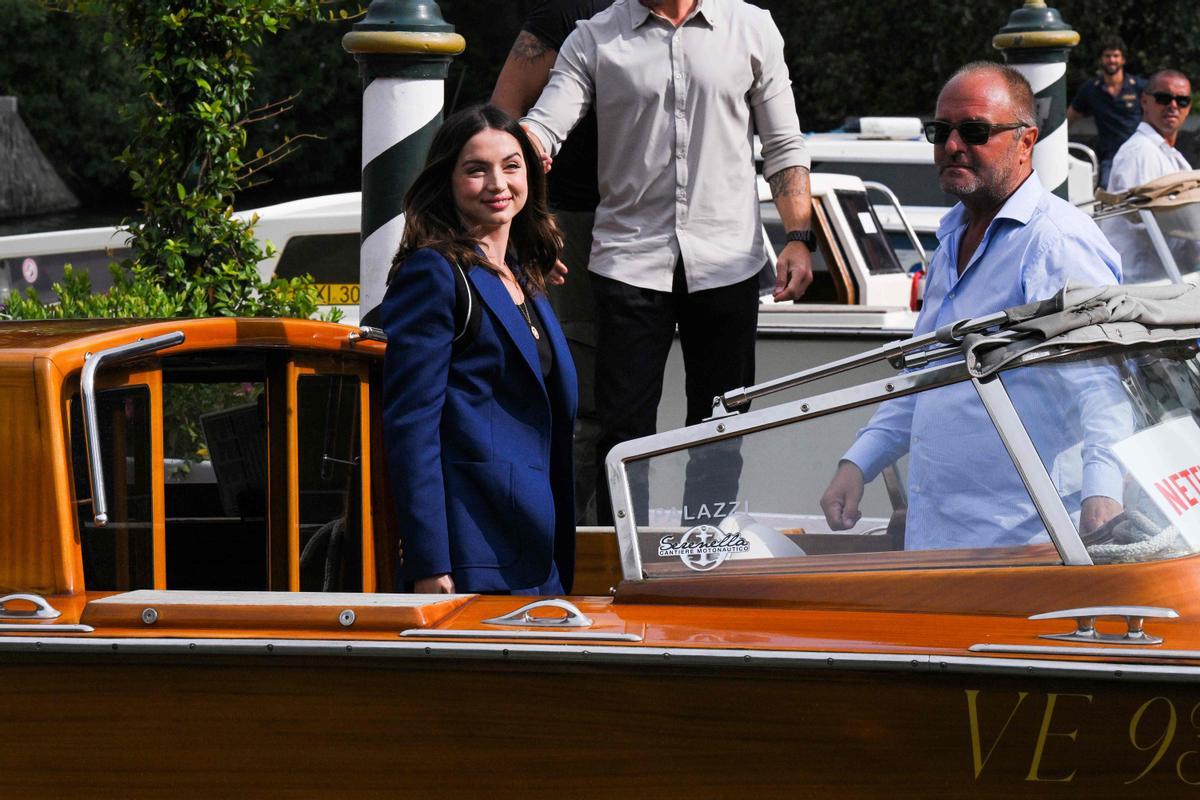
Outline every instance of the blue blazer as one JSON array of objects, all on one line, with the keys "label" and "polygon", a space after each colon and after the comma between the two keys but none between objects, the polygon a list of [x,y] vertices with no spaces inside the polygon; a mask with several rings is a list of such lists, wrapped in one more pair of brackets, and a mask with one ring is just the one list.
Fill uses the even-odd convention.
[{"label": "blue blazer", "polygon": [[553,370],[543,381],[535,343],[526,323],[497,274],[480,266],[466,272],[483,305],[477,337],[459,353],[453,354],[455,291],[454,267],[439,252],[425,247],[409,255],[397,272],[380,307],[380,318],[388,336],[383,385],[383,422],[390,481],[398,508],[403,555],[398,579],[403,582],[449,572],[459,592],[502,592],[539,587],[550,577],[552,560],[565,591],[573,580],[575,527],[573,489],[572,437],[577,404],[577,377],[565,338],[545,296],[532,298],[553,352]]}]

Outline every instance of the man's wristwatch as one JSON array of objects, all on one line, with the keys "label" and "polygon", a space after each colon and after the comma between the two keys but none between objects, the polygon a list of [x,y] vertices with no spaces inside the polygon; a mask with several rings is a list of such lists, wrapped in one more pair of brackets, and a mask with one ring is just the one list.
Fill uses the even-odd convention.
[{"label": "man's wristwatch", "polygon": [[812,230],[794,230],[786,232],[786,242],[798,241],[804,243],[811,253],[816,250],[816,237]]}]

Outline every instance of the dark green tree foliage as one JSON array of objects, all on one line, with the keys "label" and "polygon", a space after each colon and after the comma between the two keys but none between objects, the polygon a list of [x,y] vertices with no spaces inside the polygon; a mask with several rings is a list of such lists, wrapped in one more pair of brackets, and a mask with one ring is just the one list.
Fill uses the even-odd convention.
[{"label": "dark green tree foliage", "polygon": [[[784,36],[787,56],[803,126],[808,130],[824,130],[842,124],[847,117],[869,115],[932,115],[939,87],[958,66],[973,60],[1002,60],[1002,54],[991,46],[992,38],[1007,22],[1010,13],[1022,5],[1021,0],[937,0],[871,3],[839,0],[753,0],[770,11]],[[1200,34],[1200,4],[1192,0],[1058,0],[1049,2],[1081,36],[1081,43],[1070,52],[1067,77],[1069,93],[1096,70],[1097,44],[1106,34],[1120,34],[1129,46],[1130,68],[1144,76],[1166,65],[1200,77],[1200,51],[1195,44]]]},{"label": "dark green tree foliage", "polygon": [[85,204],[105,203],[111,210],[115,197],[118,210],[128,207],[129,186],[126,171],[114,158],[132,138],[132,125],[120,112],[137,94],[137,74],[129,53],[123,48],[110,46],[103,41],[107,23],[102,17],[53,12],[33,0],[0,0],[0,95],[12,95],[19,99],[19,112],[36,141],[68,185]]},{"label": "dark green tree foliage", "polygon": [[355,60],[342,47],[341,41],[355,21],[339,19],[322,25],[297,25],[267,39],[251,53],[257,70],[252,102],[257,107],[288,98],[289,110],[248,129],[248,150],[254,152],[261,148],[268,151],[286,139],[300,147],[295,156],[255,174],[255,185],[240,196],[239,207],[253,208],[284,200],[359,189],[361,166],[361,82]]},{"label": "dark green tree foliage", "polygon": [[[847,2],[843,0],[749,0],[770,10],[782,31],[803,128],[821,131],[842,124],[848,116],[898,114],[931,116],[940,84],[960,65],[974,59],[1001,59],[990,40],[1023,0],[927,0],[923,2]],[[113,158],[132,138],[133,128],[114,112],[137,97],[133,51],[121,46],[119,37],[106,47],[100,41],[107,19],[48,13],[34,0],[0,0],[0,91],[20,95],[24,120],[73,189],[84,199],[126,197],[128,180]],[[239,202],[245,208],[283,199],[357,188],[360,169],[361,86],[355,62],[340,46],[350,22],[332,25],[295,25],[248,48],[257,70],[252,106],[295,96],[294,110],[248,129],[250,152],[271,150],[286,137],[303,146],[300,157],[269,166],[254,175],[254,181],[272,180]],[[1095,71],[1097,42],[1106,34],[1119,33],[1130,47],[1130,68],[1143,76],[1167,65],[1200,77],[1200,3],[1190,0],[1049,0],[1081,35],[1081,44],[1071,51],[1067,74],[1069,92]],[[467,50],[452,62],[447,83],[447,103],[465,104],[486,100],[524,17],[538,0],[438,0],[444,16],[467,39]],[[322,139],[296,140],[302,134],[317,134]]]},{"label": "dark green tree foliage", "polygon": [[249,53],[268,36],[299,20],[316,18],[322,4],[316,0],[78,0],[65,5],[66,10],[107,14],[117,31],[104,34],[110,45],[119,41],[135,61],[143,92],[131,106],[135,138],[117,159],[126,167],[139,208],[138,217],[125,222],[134,256],[114,271],[118,281],[109,295],[91,297],[86,276],[75,273],[56,289],[63,301],[52,308],[41,307],[34,295],[10,300],[7,311],[14,316],[109,315],[122,316],[310,316],[317,308],[311,278],[262,282],[255,267],[270,254],[253,238],[253,223],[232,215],[235,192],[252,180],[256,172],[291,152],[295,143],[287,138],[271,151],[259,150],[247,160],[242,157],[248,126],[277,116],[284,104],[250,108],[254,65]]}]

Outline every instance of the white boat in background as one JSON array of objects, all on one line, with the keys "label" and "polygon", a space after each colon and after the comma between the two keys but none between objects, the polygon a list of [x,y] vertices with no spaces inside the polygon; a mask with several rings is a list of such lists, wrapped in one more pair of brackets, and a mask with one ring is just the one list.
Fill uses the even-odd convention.
[{"label": "white boat in background", "polygon": [[[308,198],[235,213],[247,222],[256,215],[255,234],[260,241],[273,243],[277,252],[259,263],[259,275],[289,277],[311,274],[321,286],[323,304],[340,307],[357,320],[360,193],[354,192]],[[66,263],[87,272],[97,293],[107,290],[113,282],[107,265],[128,255],[128,235],[114,226],[100,227],[0,236],[0,301],[12,291],[24,292],[31,286],[44,301],[53,301],[52,284],[61,279]]]},{"label": "white boat in background", "polygon": [[[914,304],[911,273],[924,263],[925,253],[933,250],[938,222],[954,200],[938,190],[932,146],[923,138],[918,117],[862,117],[856,131],[808,134],[807,143],[813,165],[812,188],[817,215],[824,220],[815,226],[820,244],[814,266],[818,278],[803,303],[777,310],[764,303],[763,329],[777,330],[776,319],[787,317],[783,329],[816,328],[852,329],[868,334],[879,329],[904,334],[912,329],[903,312]],[[339,307],[346,322],[358,322],[358,304],[360,192],[352,192],[303,199],[236,213],[245,220],[257,215],[256,237],[275,246],[276,252],[258,265],[262,277],[313,275],[324,307]],[[107,264],[126,255],[127,238],[115,226],[0,236],[0,301],[10,292],[33,287],[44,300],[53,300],[52,284],[61,278],[65,263],[87,271],[97,292],[112,285]],[[1081,205],[1092,201],[1095,168],[1085,160],[1071,156],[1068,184],[1071,201]],[[782,244],[784,231],[764,181],[759,182],[765,232],[776,248]],[[865,314],[863,307],[879,310]]]},{"label": "white boat in background", "polygon": [[[793,308],[803,312],[814,306],[871,306],[894,313],[910,306],[911,281],[880,229],[878,212],[867,202],[865,184],[853,176],[816,174],[812,182],[819,247],[815,256],[817,279],[805,303]],[[258,265],[263,279],[311,274],[319,287],[323,306],[341,308],[346,322],[355,323],[358,318],[360,192],[313,197],[237,213],[246,220],[256,217],[255,232],[258,239],[272,244],[277,251]],[[52,284],[61,278],[65,263],[88,272],[97,292],[112,285],[107,264],[127,254],[128,237],[115,226],[0,236],[0,297],[32,286],[44,300],[53,300]],[[769,237],[781,242],[783,230],[774,230],[777,219],[764,181],[760,186]],[[862,313],[849,315],[851,327],[863,326]],[[819,311],[822,328],[830,325],[829,311]]]}]

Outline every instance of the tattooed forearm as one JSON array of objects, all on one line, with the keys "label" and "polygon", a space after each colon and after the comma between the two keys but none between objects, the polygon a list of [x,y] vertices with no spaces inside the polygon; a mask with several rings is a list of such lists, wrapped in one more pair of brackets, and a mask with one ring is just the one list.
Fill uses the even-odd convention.
[{"label": "tattooed forearm", "polygon": [[544,43],[531,33],[521,30],[518,35],[511,50],[512,58],[533,62],[545,56],[551,50]]},{"label": "tattooed forearm", "polygon": [[770,177],[768,181],[773,199],[793,197],[807,197],[810,193],[809,169],[805,167],[795,166],[781,170]]}]

